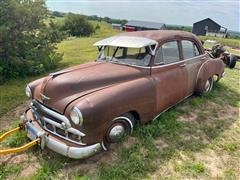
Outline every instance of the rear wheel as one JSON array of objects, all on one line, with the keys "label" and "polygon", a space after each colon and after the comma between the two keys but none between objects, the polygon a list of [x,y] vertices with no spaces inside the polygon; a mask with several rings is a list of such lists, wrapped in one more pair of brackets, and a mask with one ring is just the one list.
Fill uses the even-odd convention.
[{"label": "rear wheel", "polygon": [[228,63],[228,65],[230,69],[234,68],[238,59],[236,56],[232,55],[230,55],[229,65]]},{"label": "rear wheel", "polygon": [[123,138],[125,136],[131,134],[136,123],[136,121],[133,115],[129,113],[127,113],[113,119],[112,124],[108,130],[102,142],[102,147],[104,150],[108,150],[111,144],[120,142]]},{"label": "rear wheel", "polygon": [[204,88],[203,94],[205,94],[211,91],[213,86],[213,77],[210,77],[206,82]]}]

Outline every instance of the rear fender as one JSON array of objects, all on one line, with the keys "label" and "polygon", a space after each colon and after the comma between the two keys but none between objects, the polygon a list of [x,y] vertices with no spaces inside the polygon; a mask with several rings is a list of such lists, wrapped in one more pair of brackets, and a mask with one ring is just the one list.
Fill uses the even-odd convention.
[{"label": "rear fender", "polygon": [[196,92],[203,92],[206,81],[211,77],[215,75],[217,75],[218,78],[217,81],[221,78],[224,71],[224,66],[225,66],[222,60],[218,59],[214,59],[210,58],[203,63],[199,69],[197,76],[196,83]]}]

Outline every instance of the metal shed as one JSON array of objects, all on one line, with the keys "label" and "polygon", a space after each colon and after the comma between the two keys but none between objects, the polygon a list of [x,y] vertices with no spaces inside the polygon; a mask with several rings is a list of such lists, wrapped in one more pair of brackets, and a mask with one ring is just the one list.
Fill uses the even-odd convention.
[{"label": "metal shed", "polygon": [[131,20],[129,21],[124,25],[124,29],[129,32],[131,31],[135,31],[150,30],[164,30],[166,29],[166,25],[163,23],[154,22],[142,21]]},{"label": "metal shed", "polygon": [[220,36],[225,36],[225,35],[227,32],[227,28],[225,28],[220,25],[211,19],[209,18],[205,18],[207,19],[204,19],[200,21],[194,23],[193,26],[192,33],[196,34],[197,35],[201,35],[205,36],[203,35]]}]

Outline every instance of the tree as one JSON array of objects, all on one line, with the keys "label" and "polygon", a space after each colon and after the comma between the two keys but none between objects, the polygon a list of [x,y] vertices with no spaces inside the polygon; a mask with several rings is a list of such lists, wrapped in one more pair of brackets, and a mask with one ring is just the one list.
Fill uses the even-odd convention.
[{"label": "tree", "polygon": [[51,21],[48,26],[44,21],[47,17],[47,9],[44,0],[0,0],[0,82],[8,78],[30,75],[34,74],[41,73],[57,66],[57,62],[61,60],[61,55],[56,52],[55,44],[61,40],[61,36],[55,25]]},{"label": "tree", "polygon": [[57,11],[53,11],[52,14],[53,16],[58,17],[64,17],[65,14],[61,12]]},{"label": "tree", "polygon": [[82,15],[69,13],[65,18],[63,28],[63,30],[68,31],[70,35],[75,36],[88,36],[94,33],[94,29],[93,25],[89,22],[88,21],[86,17]]}]

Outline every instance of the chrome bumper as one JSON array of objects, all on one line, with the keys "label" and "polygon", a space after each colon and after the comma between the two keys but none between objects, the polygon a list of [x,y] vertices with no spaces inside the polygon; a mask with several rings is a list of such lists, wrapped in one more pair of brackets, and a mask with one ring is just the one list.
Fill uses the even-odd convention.
[{"label": "chrome bumper", "polygon": [[41,148],[47,147],[53,151],[54,151],[62,155],[75,159],[79,159],[86,158],[93,155],[102,150],[102,147],[100,143],[94,144],[89,146],[79,147],[75,147],[69,146],[66,144],[60,141],[58,141],[54,139],[47,135],[43,129],[38,129],[40,128],[35,127],[34,123],[27,117],[26,112],[22,118],[22,120],[25,125],[26,130],[28,133],[28,137],[32,140],[39,138],[41,139],[40,144]]}]

